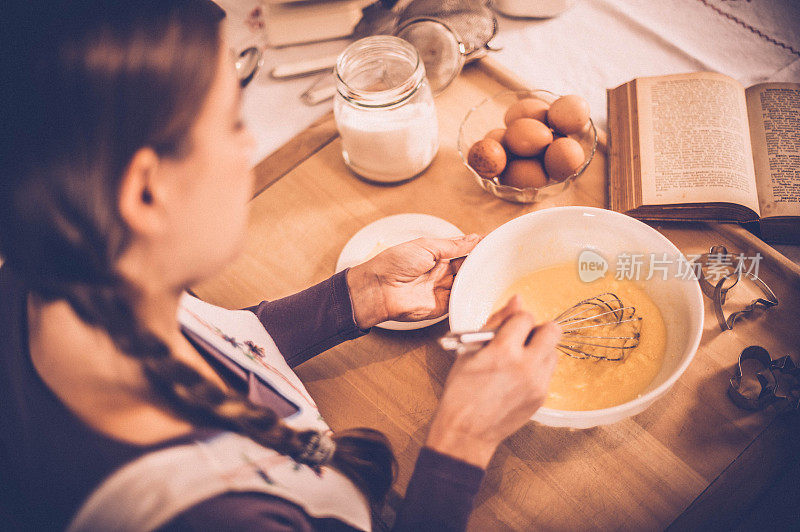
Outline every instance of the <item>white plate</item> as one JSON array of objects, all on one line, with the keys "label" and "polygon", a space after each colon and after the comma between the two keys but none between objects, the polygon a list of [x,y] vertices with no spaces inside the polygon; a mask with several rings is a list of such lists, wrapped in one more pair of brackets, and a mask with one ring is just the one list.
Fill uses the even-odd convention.
[{"label": "white plate", "polygon": [[[459,236],[464,233],[451,223],[431,215],[410,213],[385,217],[367,225],[357,232],[346,244],[342,250],[336,264],[336,272],[362,263],[384,249],[421,237],[438,238],[450,238]],[[386,321],[375,326],[392,330],[410,330],[423,328],[441,321],[447,318],[447,314],[438,318],[413,322]]]}]

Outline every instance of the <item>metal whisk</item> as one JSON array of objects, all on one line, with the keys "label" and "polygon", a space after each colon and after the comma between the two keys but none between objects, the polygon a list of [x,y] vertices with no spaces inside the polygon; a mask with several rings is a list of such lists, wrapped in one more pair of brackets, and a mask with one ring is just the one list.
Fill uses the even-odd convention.
[{"label": "metal whisk", "polygon": [[[579,302],[565,310],[552,320],[561,325],[563,333],[562,340],[556,347],[562,353],[573,358],[582,359],[592,358],[601,360],[616,361],[623,360],[627,352],[639,345],[641,325],[641,317],[637,316],[635,307],[625,305],[616,294],[608,292],[597,295]],[[483,330],[474,332],[458,333],[451,332],[438,340],[441,346],[460,355],[476,351],[494,338],[495,330]]]}]

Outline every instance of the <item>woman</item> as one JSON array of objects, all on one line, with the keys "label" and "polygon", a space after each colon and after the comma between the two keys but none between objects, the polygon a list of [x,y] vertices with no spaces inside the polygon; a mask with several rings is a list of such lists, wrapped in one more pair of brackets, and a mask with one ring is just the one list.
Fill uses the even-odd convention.
[{"label": "woman", "polygon": [[[223,13],[213,4],[197,0],[136,2],[25,3],[5,11],[3,22],[4,72],[13,72],[2,98],[10,138],[4,139],[0,216],[0,330],[3,339],[0,366],[2,499],[12,523],[33,528],[110,529],[369,529],[369,507],[381,504],[394,478],[395,463],[386,438],[372,429],[351,429],[330,435],[311,398],[289,368],[387,319],[419,320],[444,313],[457,258],[469,252],[479,240],[474,235],[448,240],[421,240],[398,246],[297,295],[242,311],[223,310],[190,297],[184,289],[210,276],[234,258],[241,245],[252,183],[247,154],[252,141],[238,116],[239,92],[220,24]],[[527,342],[535,323],[514,299],[488,323],[499,330],[497,338],[478,353],[455,361],[396,522],[396,529],[463,529],[484,470],[499,443],[523,424],[541,404],[554,364],[558,327],[541,325]]]}]

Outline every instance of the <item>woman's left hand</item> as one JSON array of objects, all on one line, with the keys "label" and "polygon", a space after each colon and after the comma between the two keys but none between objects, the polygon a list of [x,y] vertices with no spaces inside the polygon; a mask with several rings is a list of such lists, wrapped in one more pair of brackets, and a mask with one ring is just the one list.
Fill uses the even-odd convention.
[{"label": "woman's left hand", "polygon": [[454,260],[469,253],[481,239],[478,235],[472,234],[449,239],[421,238],[389,248],[366,262],[350,269],[347,274],[347,282],[349,286],[355,320],[360,328],[365,329],[387,320],[415,321],[442,316],[447,310],[453,279],[462,260]]}]

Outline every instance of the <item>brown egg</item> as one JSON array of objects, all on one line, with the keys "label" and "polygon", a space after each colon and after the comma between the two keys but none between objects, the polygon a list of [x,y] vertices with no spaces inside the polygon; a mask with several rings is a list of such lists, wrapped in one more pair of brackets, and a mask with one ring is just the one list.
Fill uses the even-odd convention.
[{"label": "brown egg", "polygon": [[502,144],[504,135],[505,135],[506,129],[502,128],[498,128],[490,131],[486,134],[484,138],[492,139]]},{"label": "brown egg", "polygon": [[544,165],[548,177],[553,180],[558,181],[562,181],[574,173],[583,163],[585,159],[585,155],[580,143],[573,139],[568,137],[563,137],[555,140],[548,147],[544,156]]},{"label": "brown egg", "polygon": [[507,126],[519,118],[530,118],[545,122],[547,113],[549,106],[546,102],[535,98],[526,98],[519,101],[509,107],[506,112],[504,117],[504,121]]},{"label": "brown egg", "polygon": [[520,188],[535,187],[543,187],[547,182],[547,177],[541,162],[537,159],[530,159],[522,158],[509,161],[504,171],[500,176],[500,183]]},{"label": "brown egg", "polygon": [[551,104],[550,108],[547,113],[547,118],[548,124],[560,133],[566,135],[581,132],[589,121],[590,111],[588,103],[581,97],[576,95],[567,95],[559,98]]},{"label": "brown egg", "polygon": [[534,119],[526,118],[520,118],[511,123],[508,127],[504,139],[504,145],[513,153],[521,157],[529,157],[541,154],[552,141],[553,137],[552,131],[542,122]]},{"label": "brown egg", "polygon": [[468,153],[468,163],[477,173],[483,177],[488,178],[494,177],[502,172],[506,165],[507,159],[506,153],[503,147],[498,141],[489,138],[485,138],[473,144]]}]

